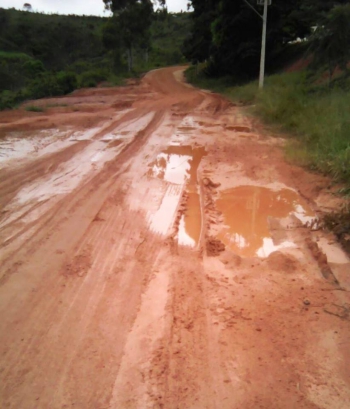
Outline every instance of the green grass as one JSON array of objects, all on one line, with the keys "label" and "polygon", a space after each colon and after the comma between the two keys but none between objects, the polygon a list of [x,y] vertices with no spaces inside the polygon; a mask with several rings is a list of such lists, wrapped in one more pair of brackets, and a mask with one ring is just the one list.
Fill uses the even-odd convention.
[{"label": "green grass", "polygon": [[306,72],[285,73],[267,77],[264,89],[259,91],[257,81],[240,86],[235,86],[226,79],[207,80],[203,75],[195,75],[195,71],[192,67],[187,73],[188,80],[198,86],[207,88],[221,93],[229,98],[234,102],[241,104],[252,105],[252,112],[263,119],[265,123],[275,126],[288,133],[292,136],[287,148],[287,156],[297,163],[333,177],[335,181],[345,182],[347,187],[350,187],[350,87],[349,81],[345,79],[341,86],[335,86],[331,89],[321,85]]},{"label": "green grass", "polygon": [[30,105],[25,107],[25,110],[29,112],[44,112],[44,108],[38,106],[34,106]]},{"label": "green grass", "polygon": [[64,107],[68,107],[68,104],[54,103],[49,103],[51,104],[47,104],[46,103],[45,108],[49,108]]},{"label": "green grass", "polygon": [[27,54],[20,52],[14,52],[4,51],[0,50],[0,61],[1,59],[10,60],[31,60],[32,58]]}]

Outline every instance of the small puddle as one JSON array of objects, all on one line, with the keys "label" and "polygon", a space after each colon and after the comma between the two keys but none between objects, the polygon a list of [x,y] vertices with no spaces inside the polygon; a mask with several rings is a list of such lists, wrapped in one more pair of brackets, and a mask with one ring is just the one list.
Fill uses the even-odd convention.
[{"label": "small puddle", "polygon": [[[194,148],[191,146],[174,146],[169,147],[157,156],[156,160],[149,165],[148,175],[152,177],[156,177],[176,185],[181,185],[186,184],[186,190],[188,197],[186,208],[180,220],[178,235],[178,241],[180,245],[194,247],[198,244],[200,237],[202,225],[201,221],[200,198],[198,190],[197,171],[202,157],[206,155],[206,150],[202,147]],[[170,209],[169,203],[164,206]],[[161,231],[160,226],[157,231]],[[154,218],[152,223],[155,224]]]},{"label": "small puddle", "polygon": [[268,217],[278,218],[281,219],[293,214],[304,223],[313,220],[315,216],[310,207],[300,197],[297,193],[290,189],[283,189],[276,191],[263,187],[255,186],[241,186],[223,191],[216,203],[217,209],[223,214],[224,218],[225,228],[218,234],[218,238],[224,242],[232,251],[243,256],[253,256],[266,257],[274,251],[282,248],[291,247],[295,247],[293,243],[286,241],[279,244],[275,245],[271,237],[268,222]]}]

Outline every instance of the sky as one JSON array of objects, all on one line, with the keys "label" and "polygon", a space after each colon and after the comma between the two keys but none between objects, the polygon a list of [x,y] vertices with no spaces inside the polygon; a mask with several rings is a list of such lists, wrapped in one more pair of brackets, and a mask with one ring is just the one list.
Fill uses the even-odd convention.
[{"label": "sky", "polygon": [[[22,9],[24,3],[28,3],[32,5],[33,10],[48,13],[70,14],[101,15],[108,15],[108,13],[104,12],[104,5],[103,0],[28,0],[0,0],[0,7],[5,8],[11,8]],[[172,12],[187,11],[187,4],[188,0],[167,0],[168,11]]]}]

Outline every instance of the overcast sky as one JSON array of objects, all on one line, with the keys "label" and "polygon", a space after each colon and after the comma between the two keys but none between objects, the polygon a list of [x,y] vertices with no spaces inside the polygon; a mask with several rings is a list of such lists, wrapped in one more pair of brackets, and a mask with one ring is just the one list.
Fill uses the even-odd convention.
[{"label": "overcast sky", "polygon": [[[0,7],[22,9],[24,3],[32,4],[33,10],[43,12],[64,14],[106,15],[104,12],[104,5],[103,0],[28,0],[0,0]],[[167,6],[169,11],[173,12],[186,11],[187,9],[187,0],[167,0]]]}]

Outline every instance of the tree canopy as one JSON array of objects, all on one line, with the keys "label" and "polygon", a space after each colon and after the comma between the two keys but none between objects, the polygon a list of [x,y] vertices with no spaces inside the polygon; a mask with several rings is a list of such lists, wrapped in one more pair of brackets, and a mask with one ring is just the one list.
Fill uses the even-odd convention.
[{"label": "tree canopy", "polygon": [[329,74],[329,80],[331,81],[333,74],[337,67],[347,73],[348,69],[347,66],[350,60],[350,50],[349,46],[350,42],[350,4],[334,7],[325,17],[321,26],[317,27],[313,36],[309,50],[313,57],[313,66],[320,68],[327,67]]},{"label": "tree canopy", "polygon": [[[208,61],[208,69],[210,74],[221,75],[233,74],[245,77],[254,77],[258,72],[260,56],[262,21],[243,0],[189,0],[194,10],[192,17],[193,21],[193,29],[191,35],[184,44],[184,52],[187,58],[193,61]],[[303,39],[312,33],[312,27],[318,24],[322,24],[327,13],[336,4],[349,2],[346,0],[290,0],[286,1],[278,0],[273,0],[268,13],[267,40],[267,61],[273,61],[275,55],[291,42],[299,38]],[[256,5],[256,0],[246,0],[261,13],[263,8]]]},{"label": "tree canopy", "polygon": [[[113,13],[111,21],[106,25],[104,34],[105,44],[114,50],[116,60],[119,59],[120,52],[123,48],[127,50],[128,58],[128,66],[130,72],[133,68],[133,48],[138,47],[148,50],[149,46],[150,30],[154,10],[153,5],[165,5],[165,0],[103,0],[105,7]],[[112,38],[113,32],[116,35],[114,42]]]}]

